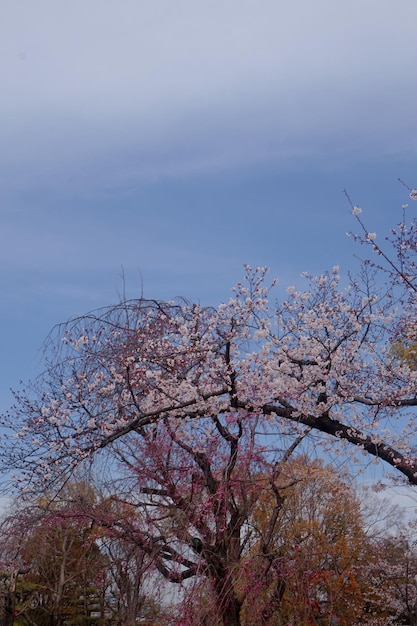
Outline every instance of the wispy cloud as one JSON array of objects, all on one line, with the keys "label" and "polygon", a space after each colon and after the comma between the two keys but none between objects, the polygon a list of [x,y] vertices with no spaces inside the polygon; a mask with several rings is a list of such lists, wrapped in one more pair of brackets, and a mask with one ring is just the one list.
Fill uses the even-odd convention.
[{"label": "wispy cloud", "polygon": [[227,2],[196,3],[190,0],[151,3],[126,0],[121,4],[91,0],[87,5],[79,0],[64,4],[46,0],[7,2],[3,11],[0,42],[2,96],[0,110],[3,121],[0,154],[5,186],[27,188],[35,181],[57,186],[86,178],[118,187],[163,176],[178,176],[314,152],[365,151],[377,153],[415,149],[417,87],[413,79],[417,45],[414,29],[417,17],[417,4],[412,0],[394,4],[389,0],[356,0],[336,3],[329,0],[288,2],[231,0]]}]

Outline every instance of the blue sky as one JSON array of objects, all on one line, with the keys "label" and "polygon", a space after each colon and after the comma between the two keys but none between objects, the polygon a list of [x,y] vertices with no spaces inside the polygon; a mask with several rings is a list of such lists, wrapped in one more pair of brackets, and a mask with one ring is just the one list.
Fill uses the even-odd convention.
[{"label": "blue sky", "polygon": [[0,325],[1,366],[0,411],[11,403],[10,389],[39,371],[39,348],[53,324],[116,300],[122,289],[122,267],[128,297],[170,298],[181,295],[208,304],[227,299],[233,284],[243,276],[242,264],[269,265],[284,285],[295,283],[302,271],[320,272],[338,263],[345,272],[358,251],[344,233],[355,226],[342,190],[347,188],[355,203],[360,204],[371,230],[382,234],[401,217],[401,204],[407,201],[407,190],[396,180],[400,175],[411,187],[417,186],[417,80],[414,73],[417,59],[417,3],[413,0],[209,0],[71,0],[1,0],[0,43],[0,286],[1,290]]}]

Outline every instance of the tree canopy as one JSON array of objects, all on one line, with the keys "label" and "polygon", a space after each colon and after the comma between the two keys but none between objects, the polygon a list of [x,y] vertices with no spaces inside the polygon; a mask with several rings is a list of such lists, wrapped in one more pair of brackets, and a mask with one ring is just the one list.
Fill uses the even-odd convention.
[{"label": "tree canopy", "polygon": [[[292,457],[319,445],[328,451],[338,446],[339,452],[360,451],[377,462],[383,461],[411,484],[417,484],[415,408],[417,404],[417,372],[413,362],[403,356],[395,346],[416,341],[416,271],[417,223],[401,221],[385,243],[387,251],[377,243],[376,235],[365,228],[359,207],[351,207],[360,229],[355,238],[370,249],[371,257],[363,261],[357,276],[341,278],[338,266],[320,276],[304,275],[305,289],[290,286],[282,296],[275,280],[268,280],[268,269],[246,267],[245,279],[234,288],[231,299],[213,308],[185,301],[127,300],[69,321],[53,330],[46,345],[46,368],[40,377],[16,393],[16,404],[1,420],[7,434],[2,443],[2,463],[26,493],[61,487],[81,464],[107,452],[116,462],[110,496],[123,502],[135,515],[95,515],[99,523],[121,533],[152,558],[155,569],[172,583],[182,584],[189,579],[203,576],[210,582],[219,617],[226,626],[239,625],[244,601],[234,576],[251,544],[250,526],[261,494],[259,476],[268,487],[270,507],[260,551],[267,568],[278,570],[280,560],[275,545],[276,529],[285,498],[285,488],[279,478]],[[281,592],[277,587],[265,615],[269,615]]]}]

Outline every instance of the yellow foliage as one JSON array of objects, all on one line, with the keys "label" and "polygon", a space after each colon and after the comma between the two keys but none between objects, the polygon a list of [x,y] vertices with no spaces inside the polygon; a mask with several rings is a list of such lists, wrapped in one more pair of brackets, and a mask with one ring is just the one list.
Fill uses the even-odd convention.
[{"label": "yellow foliage", "polygon": [[405,339],[395,342],[392,347],[392,351],[395,357],[404,362],[413,370],[417,370],[417,342]]},{"label": "yellow foliage", "polygon": [[361,582],[357,578],[357,566],[365,557],[367,541],[363,527],[358,500],[349,484],[331,468],[325,466],[319,461],[311,462],[303,457],[285,464],[277,479],[275,484],[283,501],[277,517],[271,540],[268,545],[269,556],[262,547],[271,535],[270,522],[277,501],[276,494],[265,479],[260,478],[261,492],[255,512],[251,521],[255,539],[248,553],[240,583],[242,591],[251,587],[248,581],[261,580],[253,593],[247,593],[243,609],[246,624],[258,623],[265,610],[265,606],[274,596],[280,599],[276,604],[276,611],[263,623],[278,624],[295,623],[299,625],[328,623],[333,615],[338,617],[340,626],[348,626],[355,622],[363,607]]}]

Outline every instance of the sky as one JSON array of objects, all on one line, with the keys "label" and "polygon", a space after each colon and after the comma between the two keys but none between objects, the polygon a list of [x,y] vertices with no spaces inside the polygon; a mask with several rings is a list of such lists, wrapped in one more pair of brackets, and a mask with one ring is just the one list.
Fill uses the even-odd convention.
[{"label": "sky", "polygon": [[41,346],[48,332],[56,323],[117,301],[124,290],[127,296],[166,299],[181,296],[210,305],[229,299],[231,287],[244,276],[243,264],[269,266],[284,286],[298,282],[301,271],[319,273],[337,264],[346,272],[359,252],[345,232],[356,227],[343,189],[347,189],[354,203],[360,205],[369,230],[383,234],[401,218],[401,207],[409,194],[398,178],[417,188],[417,36],[417,1],[409,0],[183,0],[0,0],[0,345],[1,349],[0,412],[12,403],[10,388],[37,375],[41,367]]}]

